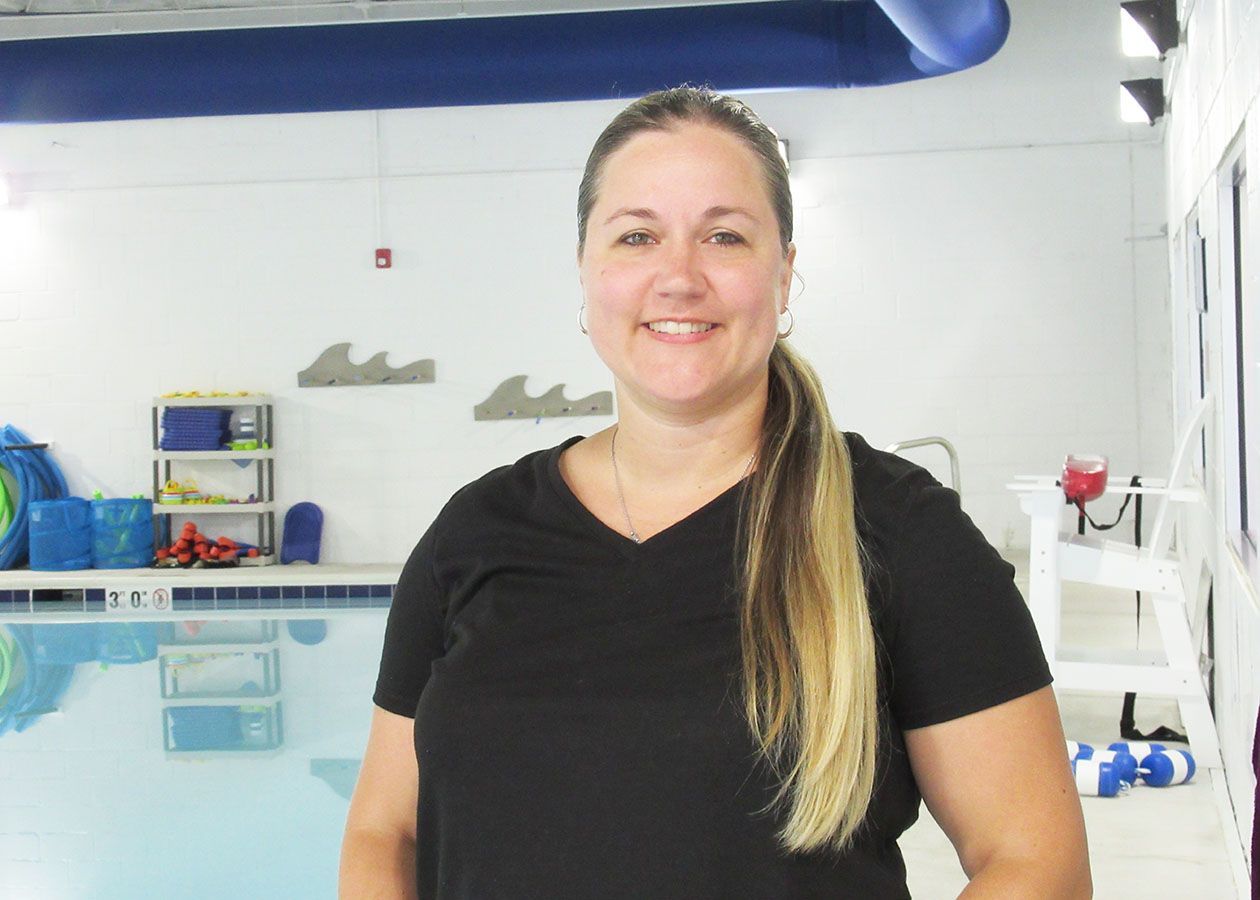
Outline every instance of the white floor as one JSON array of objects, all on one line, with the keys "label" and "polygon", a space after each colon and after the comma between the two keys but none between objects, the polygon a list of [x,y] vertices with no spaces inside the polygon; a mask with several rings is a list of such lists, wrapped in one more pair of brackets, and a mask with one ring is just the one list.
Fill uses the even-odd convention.
[{"label": "white floor", "polygon": [[[1250,897],[1244,870],[1236,880],[1237,852],[1231,857],[1218,801],[1221,790],[1214,787],[1212,773],[1201,773],[1188,785],[1160,789],[1138,786],[1127,795],[1114,798],[1082,797],[1090,848],[1092,872],[1096,898],[1167,898],[1209,900]],[[1134,594],[1064,585],[1063,641],[1075,644],[1133,646],[1135,635]],[[928,900],[956,897],[966,883],[952,846],[924,808],[920,821],[902,837],[912,895]],[[1118,739],[1122,696],[1059,694],[1066,737],[1103,747]],[[1146,733],[1162,723],[1179,729],[1176,704],[1139,698],[1136,711],[1136,727]],[[1159,645],[1148,603],[1143,606],[1142,647]],[[1021,589],[1026,589],[1026,560],[1013,559]]]}]

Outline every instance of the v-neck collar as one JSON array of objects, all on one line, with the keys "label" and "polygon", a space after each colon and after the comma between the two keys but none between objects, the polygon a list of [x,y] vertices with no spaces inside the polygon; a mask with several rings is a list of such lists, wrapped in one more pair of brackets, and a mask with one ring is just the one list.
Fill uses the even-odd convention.
[{"label": "v-neck collar", "polygon": [[626,557],[634,559],[672,543],[699,520],[738,498],[749,477],[745,477],[686,516],[638,543],[628,536],[609,526],[588,509],[574,493],[562,475],[559,464],[562,453],[586,436],[578,435],[566,440],[549,451],[546,458],[547,479],[559,499],[595,539]]}]

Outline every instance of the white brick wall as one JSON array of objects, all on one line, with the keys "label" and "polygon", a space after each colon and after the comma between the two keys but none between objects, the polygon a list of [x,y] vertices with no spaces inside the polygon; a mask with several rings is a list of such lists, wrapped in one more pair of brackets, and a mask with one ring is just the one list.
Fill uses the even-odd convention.
[{"label": "white brick wall", "polygon": [[[1253,0],[1199,1],[1183,24],[1187,40],[1168,64],[1171,108],[1166,145],[1169,184],[1167,214],[1169,233],[1179,237],[1174,252],[1184,254],[1192,236],[1186,221],[1196,211],[1200,230],[1207,240],[1209,313],[1204,319],[1207,386],[1219,399],[1212,424],[1206,486],[1223,534],[1236,535],[1237,414],[1233,268],[1228,245],[1232,240],[1232,211],[1220,194],[1229,184],[1228,168],[1241,140],[1248,174],[1248,210],[1253,243],[1260,218],[1260,118],[1256,101],[1260,93],[1260,4]],[[1242,568],[1228,567],[1223,558],[1214,587],[1217,651],[1214,674],[1217,700],[1216,715],[1226,771],[1244,851],[1249,850],[1255,781],[1250,759],[1260,691],[1254,665],[1255,641],[1260,632],[1260,614]],[[1199,394],[1198,318],[1184,256],[1174,260],[1172,319],[1177,338],[1178,378],[1176,397],[1182,410]],[[1260,272],[1249,272],[1253,289],[1260,286]]]},{"label": "white brick wall", "polygon": [[[489,468],[611,420],[473,423],[470,409],[507,376],[528,372],[534,394],[563,380],[571,397],[611,387],[611,379],[576,328],[573,205],[579,170],[592,138],[620,103],[599,103],[0,127],[0,168],[13,173],[19,205],[0,216],[0,418],[55,443],[74,490],[126,494],[149,489],[148,398],[169,389],[257,389],[277,395],[277,476],[281,505],[312,499],[326,511],[326,560],[400,560],[449,493]],[[1106,451],[1117,472],[1160,472],[1167,456],[1168,350],[1160,332],[1138,324],[1165,305],[1166,262],[1156,248],[1161,183],[1159,135],[1115,120],[1115,84],[1122,75],[1114,8],[1075,3],[1068,11],[1020,1],[1008,49],[978,70],[912,85],[854,91],[763,94],[750,99],[791,143],[799,195],[799,267],[808,284],[797,306],[797,342],[823,371],[838,420],[877,444],[939,432],[961,448],[965,505],[993,542],[1024,544],[1025,518],[1001,486],[1012,474],[1053,471],[1068,451]],[[326,345],[351,340],[356,360],[387,349],[393,364],[435,357],[439,382],[427,386],[297,390],[295,377]],[[370,253],[379,244],[394,248],[395,269],[375,272]],[[947,478],[943,456],[922,450],[915,457]],[[373,146],[379,131],[379,233]]]}]

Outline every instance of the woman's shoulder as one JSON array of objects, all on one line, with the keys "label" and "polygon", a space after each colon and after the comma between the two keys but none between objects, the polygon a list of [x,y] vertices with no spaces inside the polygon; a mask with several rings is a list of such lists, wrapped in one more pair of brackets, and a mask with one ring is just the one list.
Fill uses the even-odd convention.
[{"label": "woman's shoulder", "polygon": [[467,483],[454,492],[437,517],[445,529],[464,522],[478,523],[504,515],[515,515],[535,505],[537,498],[547,490],[547,484],[560,454],[565,448],[582,439],[580,435],[566,439],[559,444],[527,453],[512,463],[496,467]]},{"label": "woman's shoulder", "polygon": [[885,533],[898,531],[912,499],[927,487],[940,485],[927,469],[893,453],[873,448],[859,433],[843,432],[850,455],[855,502],[862,520],[874,530]]}]

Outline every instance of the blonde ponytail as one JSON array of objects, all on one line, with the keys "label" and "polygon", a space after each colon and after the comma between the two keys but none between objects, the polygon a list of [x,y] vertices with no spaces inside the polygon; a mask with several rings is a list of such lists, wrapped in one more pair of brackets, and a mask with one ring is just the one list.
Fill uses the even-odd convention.
[{"label": "blonde ponytail", "polygon": [[786,822],[779,835],[785,850],[804,851],[847,847],[865,816],[873,789],[878,733],[875,644],[863,577],[863,552],[857,537],[851,467],[846,441],[832,422],[820,382],[811,367],[781,340],[771,354],[769,399],[763,425],[759,466],[754,473],[741,518],[741,535],[746,544],[741,632],[746,714],[761,750],[782,782],[772,804],[786,806]]}]

